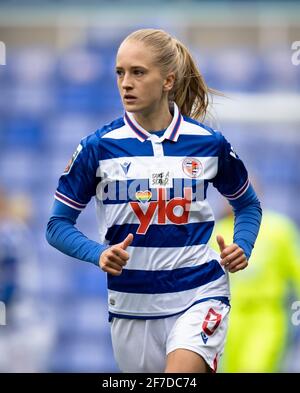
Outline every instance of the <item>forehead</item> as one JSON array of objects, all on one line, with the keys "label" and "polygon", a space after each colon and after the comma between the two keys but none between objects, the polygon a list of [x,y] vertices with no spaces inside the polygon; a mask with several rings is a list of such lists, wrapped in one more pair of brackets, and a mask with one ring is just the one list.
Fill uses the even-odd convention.
[{"label": "forehead", "polygon": [[130,40],[132,41],[123,42],[119,48],[116,58],[116,66],[125,68],[133,66],[137,66],[152,67],[154,66],[154,57],[151,50],[141,42]]}]

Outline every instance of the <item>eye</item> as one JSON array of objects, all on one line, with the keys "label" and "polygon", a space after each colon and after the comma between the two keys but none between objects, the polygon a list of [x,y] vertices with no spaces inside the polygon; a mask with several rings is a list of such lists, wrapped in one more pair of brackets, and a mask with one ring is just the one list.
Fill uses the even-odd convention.
[{"label": "eye", "polygon": [[144,75],[144,71],[142,70],[134,70],[134,75],[139,76]]},{"label": "eye", "polygon": [[116,72],[116,74],[119,76],[121,76],[125,73],[121,70],[117,69]]}]

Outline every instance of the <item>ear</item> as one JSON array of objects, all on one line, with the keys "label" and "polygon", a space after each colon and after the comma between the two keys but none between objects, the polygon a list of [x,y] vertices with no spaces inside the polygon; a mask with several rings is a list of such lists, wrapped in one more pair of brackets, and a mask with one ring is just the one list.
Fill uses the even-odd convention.
[{"label": "ear", "polygon": [[163,86],[163,91],[167,92],[171,90],[173,88],[175,81],[175,73],[173,72],[169,74],[168,74],[164,81]]}]

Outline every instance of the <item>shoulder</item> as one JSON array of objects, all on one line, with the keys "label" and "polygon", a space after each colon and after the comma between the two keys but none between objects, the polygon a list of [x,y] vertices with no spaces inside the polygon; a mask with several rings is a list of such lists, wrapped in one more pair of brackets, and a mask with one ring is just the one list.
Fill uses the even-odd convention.
[{"label": "shoulder", "polygon": [[97,130],[95,134],[100,139],[112,136],[110,135],[115,133],[114,132],[120,129],[125,126],[125,123],[123,117],[121,117],[117,119],[112,121],[111,123],[105,125],[100,129]]},{"label": "shoulder", "polygon": [[114,120],[110,123],[104,125],[100,128],[98,129],[94,132],[88,135],[81,140],[81,144],[85,147],[90,148],[96,147],[97,148],[101,144],[101,140],[108,137],[112,134],[117,130],[123,127],[124,127],[125,123],[122,117],[118,118],[118,119]]},{"label": "shoulder", "polygon": [[205,124],[187,116],[183,116],[182,133],[183,134],[188,134],[208,138],[211,143],[222,144],[225,138],[221,132]]}]

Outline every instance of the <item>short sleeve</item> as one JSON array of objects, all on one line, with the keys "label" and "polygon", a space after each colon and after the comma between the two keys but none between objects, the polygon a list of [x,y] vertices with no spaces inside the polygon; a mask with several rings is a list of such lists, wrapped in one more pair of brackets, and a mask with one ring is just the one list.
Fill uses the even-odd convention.
[{"label": "short sleeve", "polygon": [[82,140],[73,154],[59,180],[58,186],[55,194],[55,198],[68,206],[78,210],[83,210],[90,200],[95,194],[98,181],[97,180],[97,173],[99,162],[97,155],[97,147],[96,149],[94,138],[91,136]]},{"label": "short sleeve", "polygon": [[249,182],[248,175],[247,171],[242,161],[229,143],[222,134],[218,132],[216,135],[218,139],[219,144],[218,165],[218,169],[217,174],[212,181],[213,185],[217,188],[220,193],[229,200],[234,200],[238,198],[245,193],[249,186]]}]

